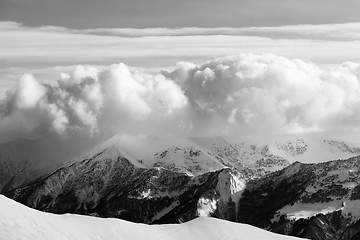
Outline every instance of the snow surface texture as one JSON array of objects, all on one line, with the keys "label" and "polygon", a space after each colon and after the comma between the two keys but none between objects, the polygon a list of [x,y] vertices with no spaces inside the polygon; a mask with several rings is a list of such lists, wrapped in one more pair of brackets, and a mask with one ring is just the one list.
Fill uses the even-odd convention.
[{"label": "snow surface texture", "polygon": [[184,239],[189,240],[193,239],[200,240],[219,239],[230,240],[234,239],[271,240],[300,239],[292,237],[279,235],[247,225],[229,222],[213,218],[201,217],[192,221],[183,224],[153,225],[138,224],[116,219],[105,219],[93,217],[67,214],[63,215],[50,214],[31,209],[0,195],[0,239],[13,240],[18,239],[35,240],[50,240],[54,239],[59,240],[86,240],[113,240],[118,239],[125,240],[142,239],[171,240]]}]

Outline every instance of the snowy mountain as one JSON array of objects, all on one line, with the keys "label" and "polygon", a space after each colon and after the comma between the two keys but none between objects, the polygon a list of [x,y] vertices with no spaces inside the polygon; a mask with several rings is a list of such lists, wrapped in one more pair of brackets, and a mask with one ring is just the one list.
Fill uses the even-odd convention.
[{"label": "snowy mountain", "polygon": [[238,158],[250,164],[259,159],[265,158],[264,159],[276,156],[280,159],[284,159],[291,163],[298,161],[304,163],[319,163],[337,159],[346,159],[350,157],[360,155],[360,148],[355,146],[360,146],[360,143],[354,143],[336,139],[329,139],[317,136],[304,135],[300,136],[288,136],[281,136],[258,138],[254,137],[248,139],[233,141],[232,144],[239,152],[239,156]]},{"label": "snowy mountain", "polygon": [[141,239],[157,240],[160,239],[175,240],[180,239],[194,240],[211,239],[226,239],[233,240],[240,239],[267,240],[289,240],[298,238],[275,234],[258,228],[243,224],[234,223],[222,220],[212,218],[202,217],[186,223],[180,224],[158,225],[150,225],[138,224],[116,219],[105,219],[93,217],[68,214],[64,215],[58,215],[40,212],[27,207],[0,195],[0,239],[13,240],[17,239],[38,240],[58,239],[71,240],[93,239],[104,240],[122,239],[126,240]]},{"label": "snowy mountain", "polygon": [[[141,137],[135,138],[114,136],[75,158],[69,164],[41,177],[30,183],[6,192],[5,195],[19,202],[36,209],[54,213],[73,213],[104,217],[114,217],[134,222],[154,224],[161,223],[176,223],[190,221],[199,216],[210,216],[237,222],[243,222],[275,232],[318,240],[338,239],[343,240],[355,240],[359,233],[359,168],[360,159],[356,157],[345,160],[323,162],[326,156],[335,156],[339,158],[358,154],[358,148],[341,141],[299,139],[282,141],[278,139],[254,143],[250,140],[235,143],[219,138],[184,138],[174,139]],[[308,164],[298,163],[297,159],[304,159],[310,157],[307,162],[321,162]]]},{"label": "snowy mountain", "polygon": [[134,164],[144,168],[163,167],[167,169],[195,176],[229,167],[252,172],[253,177],[259,177],[271,172],[281,169],[296,161],[307,163],[316,163],[336,159],[345,159],[360,154],[359,145],[337,140],[332,140],[306,136],[288,136],[265,138],[251,138],[232,140],[213,137],[191,138],[158,137],[150,136],[116,135],[106,140],[99,138],[90,139],[84,138],[45,138],[34,140],[19,140],[12,142],[0,144],[0,192],[4,192],[29,183],[40,177],[47,175],[61,167],[66,167],[72,164],[87,159],[108,148],[113,147]]},{"label": "snowy mountain", "polygon": [[34,182],[6,193],[7,196],[33,208],[54,213],[75,213],[107,217],[115,217],[135,222],[150,223],[164,223],[188,221],[198,216],[217,216],[225,219],[236,220],[236,206],[241,192],[252,175],[245,171],[227,168],[194,176],[160,167],[144,168],[140,163],[133,159],[129,159],[113,146],[97,154],[90,158],[59,169],[51,174],[38,179]]},{"label": "snowy mountain", "polygon": [[129,136],[115,135],[115,136],[97,146],[88,156],[90,156],[110,146],[114,146],[127,156],[128,159],[134,159],[140,163],[143,167],[147,168],[159,166],[191,175],[197,175],[212,171],[219,170],[223,168],[250,169],[259,176],[281,169],[296,161],[307,163],[318,163],[336,159],[346,159],[350,157],[360,155],[360,144],[350,143],[339,140],[331,140],[313,136],[281,136],[262,138],[250,138],[231,140],[215,137],[180,138],[168,137],[138,136]]},{"label": "snowy mountain", "polygon": [[302,237],[310,238],[316,240],[353,240],[360,239],[360,157],[355,157],[345,160],[332,161],[316,164],[304,164],[297,162],[282,170],[268,175],[260,179],[256,179],[248,182],[243,192],[239,204],[239,213],[238,218],[239,222],[246,223],[273,231],[279,233]]}]

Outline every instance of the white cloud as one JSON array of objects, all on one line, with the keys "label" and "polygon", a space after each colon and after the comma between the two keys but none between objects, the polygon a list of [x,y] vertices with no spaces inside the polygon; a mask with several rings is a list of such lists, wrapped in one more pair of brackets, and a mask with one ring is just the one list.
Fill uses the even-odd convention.
[{"label": "white cloud", "polygon": [[[360,119],[359,111],[360,93],[359,64],[349,63],[333,67],[329,70],[310,62],[303,61],[298,59],[292,60],[274,55],[258,55],[246,54],[236,57],[229,57],[217,59],[201,65],[196,66],[187,70],[187,80],[179,80],[181,85],[194,108],[206,113],[197,124],[201,125],[209,118],[215,120],[215,126],[224,126],[227,131],[233,134],[246,134],[261,133],[274,134],[304,131],[323,130],[321,131],[334,130],[339,128],[348,129],[356,129]],[[174,71],[182,71],[178,69]]]},{"label": "white cloud", "polygon": [[355,61],[360,58],[360,23],[317,25],[308,25],[269,27],[243,28],[192,28],[170,29],[165,28],[145,29],[72,29],[52,26],[34,27],[28,27],[18,23],[0,21],[0,95],[4,95],[5,89],[15,86],[15,81],[25,72],[33,73],[37,79],[44,81],[55,81],[61,69],[71,68],[75,65],[85,63],[98,66],[109,65],[114,62],[125,62],[129,65],[146,68],[155,68],[172,67],[179,61],[183,61],[199,63],[217,57],[247,53],[261,54],[272,53],[290,58],[308,59],[317,63],[338,63],[346,61]]},{"label": "white cloud", "polygon": [[149,29],[94,29],[80,30],[49,26],[39,27],[27,27],[18,23],[8,22],[0,22],[0,50],[1,54],[0,60],[6,61],[6,64],[27,65],[72,65],[76,63],[111,64],[115,59],[131,61],[131,65],[147,67],[157,67],[170,66],[179,60],[190,61],[203,61],[210,58],[248,52],[252,52],[257,54],[272,53],[292,58],[297,57],[318,62],[336,62],[350,60],[359,58],[360,23],[319,25],[307,25],[272,27],[242,28],[194,28],[172,29],[163,28]]},{"label": "white cloud", "polygon": [[[131,70],[125,65],[121,63],[112,65],[104,70],[99,70],[93,67],[79,66],[75,68],[72,74],[62,74],[62,78],[58,80],[58,84],[51,85],[37,81],[32,75],[26,74],[20,79],[16,89],[8,93],[6,99],[2,102],[0,128],[0,132],[16,131],[16,138],[21,130],[24,136],[48,132],[55,132],[59,134],[65,134],[70,131],[86,132],[90,137],[103,131],[111,131],[115,132],[119,130],[130,131],[150,128],[155,125],[171,125],[171,128],[176,128],[171,123],[175,113],[188,105],[187,99],[182,90],[177,84],[161,75],[151,75]],[[138,124],[142,125],[138,129]],[[20,123],[17,119],[21,119]],[[10,123],[14,120],[14,124]]]},{"label": "white cloud", "polygon": [[40,99],[44,97],[46,93],[46,91],[45,87],[35,80],[33,76],[28,74],[24,74],[20,79],[18,83],[17,89],[18,89],[17,93],[16,102],[16,107],[20,109],[30,109],[35,108],[38,103],[39,103]]},{"label": "white cloud", "polygon": [[[247,28],[218,28],[214,29],[198,28],[168,29],[93,29],[79,30],[48,26],[40,27],[28,27],[12,22],[0,22],[0,94],[13,87],[1,103],[0,140],[43,134],[48,131],[65,135],[70,131],[86,132],[90,136],[107,132],[164,133],[169,134],[202,135],[305,132],[318,131],[357,131],[360,118],[360,68],[358,63],[350,62],[338,64],[343,61],[353,61],[360,58],[360,23]],[[104,66],[119,61],[123,61],[143,68],[129,67],[123,64]],[[198,64],[212,58],[226,55],[236,55]],[[332,67],[324,67],[322,63],[333,63]],[[165,65],[169,70],[159,71]],[[21,77],[25,71],[32,74]],[[76,66],[80,62],[91,64]],[[247,52],[255,53],[238,55]],[[184,61],[175,65],[178,60]],[[20,79],[17,85],[14,80]]]},{"label": "white cloud", "polygon": [[144,73],[140,70],[131,70],[124,64],[115,64],[103,69],[85,66],[77,66],[71,74],[63,74],[58,83],[51,85],[39,82],[29,74],[20,79],[16,89],[8,94],[1,107],[0,135],[7,139],[43,134],[50,132],[65,135],[70,131],[95,136],[105,133],[180,135],[190,136],[217,135],[239,136],[257,134],[282,134],[306,132],[347,132],[359,130],[360,114],[360,64],[350,62],[330,67],[323,67],[307,61],[286,58],[271,54],[262,55],[245,54],[215,59],[202,64],[180,63],[171,71],[162,71],[157,74]]},{"label": "white cloud", "polygon": [[[166,36],[204,36],[217,35],[240,36],[257,36],[276,39],[295,39],[293,38],[302,39],[333,40],[360,40],[360,22],[354,22],[352,23],[326,24],[308,25],[287,25],[271,27],[251,27],[231,28],[227,27],[213,28],[189,27],[170,29],[172,28],[147,28],[143,29],[129,28],[105,28],[83,29],[68,29],[60,27],[46,26],[35,28],[40,31],[65,32],[69,32],[77,34],[85,34],[105,36],[132,37],[130,38],[143,37]],[[12,22],[4,22],[3,26],[12,29],[23,27],[21,24]]]}]

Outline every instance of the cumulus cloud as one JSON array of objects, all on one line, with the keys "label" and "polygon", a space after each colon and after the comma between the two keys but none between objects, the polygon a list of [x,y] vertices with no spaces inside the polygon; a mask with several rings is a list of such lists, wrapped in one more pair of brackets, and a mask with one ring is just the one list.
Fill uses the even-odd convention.
[{"label": "cumulus cloud", "polygon": [[[235,57],[220,58],[191,68],[184,67],[176,70],[169,75],[182,86],[193,108],[199,112],[199,118],[196,122],[195,128],[201,128],[204,122],[213,121],[209,127],[208,132],[222,132],[226,134],[255,134],[263,133],[272,134],[335,130],[342,129],[357,129],[360,118],[359,111],[360,106],[359,63],[345,63],[328,69],[309,62],[298,59],[292,60],[274,55],[255,55],[249,54]],[[187,76],[185,82],[183,76]]]},{"label": "cumulus cloud", "polygon": [[[183,91],[176,83],[162,75],[150,75],[130,70],[127,66],[121,63],[112,65],[106,69],[101,71],[93,67],[78,66],[71,74],[61,74],[57,85],[51,85],[37,81],[32,75],[26,74],[20,79],[16,89],[8,93],[2,104],[1,113],[0,132],[12,130],[17,133],[21,128],[24,135],[50,131],[60,134],[65,134],[69,131],[87,132],[89,137],[109,129],[114,132],[122,130],[126,131],[134,129],[145,129],[172,118],[176,111],[186,107],[188,101]],[[18,122],[19,117],[23,120]],[[10,124],[13,120],[15,124]]]},{"label": "cumulus cloud", "polygon": [[45,95],[45,87],[43,87],[40,83],[36,81],[32,75],[26,74],[20,78],[20,79],[18,83],[18,89],[16,99],[16,106],[20,109],[31,109],[35,107],[38,103],[41,98]]},{"label": "cumulus cloud", "polygon": [[198,113],[194,128],[202,128],[204,122],[212,122],[205,131],[209,132],[229,134],[243,134],[264,133],[271,134],[319,131],[331,131],[341,129],[357,129],[360,118],[359,112],[360,106],[359,63],[345,63],[328,69],[309,62],[298,59],[291,60],[287,58],[274,55],[258,55],[249,54],[240,56],[220,58],[203,64],[190,67],[180,67],[168,75],[182,87],[192,106]]},{"label": "cumulus cloud", "polygon": [[56,85],[37,81],[32,75],[26,74],[21,77],[16,88],[8,92],[1,104],[0,136],[4,139],[14,139],[19,137],[36,136],[48,133],[64,135],[70,132],[78,132],[92,137],[104,134],[131,133],[136,134],[181,135],[190,136],[219,135],[236,136],[258,134],[277,134],[338,131],[358,131],[360,119],[360,64],[350,62],[330,67],[323,67],[310,62],[298,59],[291,59],[271,54],[262,55],[244,54],[215,59],[202,64],[179,63],[170,71],[163,70],[156,74],[151,74],[138,70],[132,70],[124,64],[115,64],[103,69],[87,66],[79,66],[71,73],[61,75]]}]

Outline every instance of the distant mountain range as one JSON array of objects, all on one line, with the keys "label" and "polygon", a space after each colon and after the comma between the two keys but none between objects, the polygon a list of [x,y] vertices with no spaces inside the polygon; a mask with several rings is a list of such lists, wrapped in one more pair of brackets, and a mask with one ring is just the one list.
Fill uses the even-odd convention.
[{"label": "distant mountain range", "polygon": [[256,172],[259,176],[282,168],[296,161],[307,163],[315,163],[338,159],[345,159],[360,154],[360,145],[337,140],[325,139],[316,137],[294,136],[287,136],[268,138],[251,138],[232,141],[220,138],[183,138],[117,135],[109,139],[67,138],[42,138],[35,140],[22,139],[11,142],[0,144],[0,192],[4,192],[31,182],[56,170],[61,167],[66,167],[73,163],[89,158],[107,148],[113,146],[119,150],[124,156],[132,162],[145,168],[160,166],[192,175],[196,175],[221,169],[225,167],[232,167],[238,169],[249,168]]},{"label": "distant mountain range", "polygon": [[[199,216],[210,216],[241,223],[246,223],[278,233],[320,240],[330,239],[349,240],[359,239],[360,229],[360,158],[356,157],[360,152],[356,145],[342,141],[317,138],[306,138],[248,139],[234,142],[220,138],[161,138],[141,136],[134,138],[115,136],[75,156],[61,163],[59,167],[51,171],[47,168],[40,169],[37,175],[22,182],[15,180],[35,172],[35,164],[29,159],[25,161],[11,161],[11,154],[6,152],[10,147],[0,146],[0,154],[8,158],[1,158],[0,162],[10,170],[0,169],[9,175],[2,175],[2,193],[8,197],[33,208],[51,213],[73,213],[104,217],[113,217],[140,223],[179,223],[189,221]],[[19,163],[21,167],[15,168],[9,163]],[[326,161],[332,159],[348,159],[342,160]]]}]

